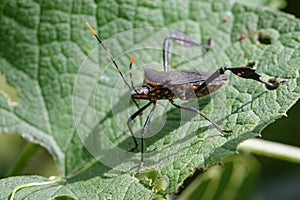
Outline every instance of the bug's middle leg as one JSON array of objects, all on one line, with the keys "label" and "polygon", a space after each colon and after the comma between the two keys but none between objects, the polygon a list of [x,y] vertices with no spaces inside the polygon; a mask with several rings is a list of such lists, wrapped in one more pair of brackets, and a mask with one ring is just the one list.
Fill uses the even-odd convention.
[{"label": "bug's middle leg", "polygon": [[195,41],[189,36],[184,33],[180,31],[174,31],[174,32],[164,39],[163,46],[163,61],[164,71],[168,71],[168,57],[170,45],[170,40],[171,40],[181,45],[186,46],[196,45],[197,46],[201,46],[204,48],[208,48],[206,49],[212,48],[213,44],[213,39],[211,36],[210,40],[210,44],[202,44]]},{"label": "bug's middle leg", "polygon": [[226,130],[224,129],[215,122],[201,112],[197,109],[193,107],[181,105],[176,104],[173,100],[174,99],[170,99],[171,104],[178,108],[186,110],[197,113],[198,114],[204,118],[208,121],[216,128],[221,132],[228,133],[234,132],[231,130]]}]

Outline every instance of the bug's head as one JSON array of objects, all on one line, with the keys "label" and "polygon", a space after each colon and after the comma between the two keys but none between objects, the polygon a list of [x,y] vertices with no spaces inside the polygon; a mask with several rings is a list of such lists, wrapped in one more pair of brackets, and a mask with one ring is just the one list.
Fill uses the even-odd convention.
[{"label": "bug's head", "polygon": [[147,87],[138,87],[140,88],[135,88],[135,89],[131,91],[131,96],[135,99],[149,99],[149,88]]}]

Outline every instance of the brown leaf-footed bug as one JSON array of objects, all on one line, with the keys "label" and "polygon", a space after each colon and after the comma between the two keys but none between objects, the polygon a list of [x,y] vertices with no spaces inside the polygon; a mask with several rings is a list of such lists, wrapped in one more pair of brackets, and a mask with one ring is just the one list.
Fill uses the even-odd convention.
[{"label": "brown leaf-footed bug", "polygon": [[[141,159],[137,170],[140,171],[144,163],[144,137],[147,132],[147,129],[155,109],[157,100],[169,100],[172,105],[178,108],[197,113],[208,121],[217,129],[221,132],[228,133],[233,132],[230,130],[225,130],[215,122],[194,107],[176,104],[173,100],[175,98],[186,100],[195,97],[200,97],[205,96],[219,89],[227,80],[227,76],[224,74],[227,70],[242,78],[251,79],[262,83],[270,90],[277,88],[286,81],[279,82],[275,81],[271,82],[267,82],[260,79],[261,75],[257,74],[255,69],[248,67],[233,67],[223,66],[210,75],[206,76],[202,75],[199,71],[184,70],[170,71],[168,69],[168,57],[170,44],[170,40],[185,46],[195,45],[204,47],[205,48],[211,48],[213,39],[211,37],[211,44],[208,45],[197,43],[187,35],[179,31],[176,31],[164,39],[163,48],[163,63],[164,71],[158,71],[148,68],[144,68],[144,81],[142,87],[134,87],[132,76],[132,65],[134,61],[134,57],[130,58],[129,73],[130,71],[130,85],[125,78],[110,52],[105,46],[99,37],[90,25],[86,23],[87,26],[91,32],[99,42],[109,58],[110,58],[124,82],[131,91],[131,98],[138,108],[136,112],[128,118],[127,124],[135,145],[130,151],[135,151],[138,147],[138,143],[136,138],[133,133],[130,123],[147,108],[152,104],[152,108],[149,113],[143,127],[141,137]],[[147,104],[140,108],[135,100],[137,99],[142,99],[150,101]]]}]

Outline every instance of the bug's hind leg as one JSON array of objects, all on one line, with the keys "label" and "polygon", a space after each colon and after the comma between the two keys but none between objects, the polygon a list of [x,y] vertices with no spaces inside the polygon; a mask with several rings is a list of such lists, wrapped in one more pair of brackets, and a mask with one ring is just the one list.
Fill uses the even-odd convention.
[{"label": "bug's hind leg", "polygon": [[208,121],[217,129],[221,132],[226,133],[231,133],[234,131],[230,130],[226,130],[224,129],[215,122],[201,112],[197,109],[193,107],[181,105],[176,104],[171,98],[170,100],[168,100],[172,103],[171,104],[178,108],[186,110],[197,113],[198,114],[204,118]]},{"label": "bug's hind leg", "polygon": [[197,46],[201,46],[204,48],[208,48],[206,49],[212,48],[213,44],[213,37],[210,38],[210,44],[202,44],[195,41],[189,36],[184,33],[180,31],[175,31],[172,33],[164,39],[163,46],[163,61],[164,71],[168,71],[168,57],[170,45],[170,40],[171,40],[181,45],[186,46],[196,45]]},{"label": "bug's hind leg", "polygon": [[199,86],[197,90],[195,92],[204,88],[205,87],[210,83],[217,78],[222,74],[223,74],[228,70],[241,78],[250,79],[263,83],[266,87],[267,89],[272,90],[278,88],[280,85],[285,83],[286,81],[284,80],[280,82],[275,82],[273,83],[262,80],[261,79],[261,75],[257,73],[255,69],[248,67],[231,67],[225,66],[220,68],[210,75],[201,86]]},{"label": "bug's hind leg", "polygon": [[266,87],[267,89],[272,90],[276,89],[281,85],[287,82],[285,80],[278,82],[277,81],[273,82],[268,82],[261,79],[261,75],[257,73],[255,69],[248,67],[226,67],[225,65],[224,70],[228,70],[235,74],[236,75],[242,78],[250,79],[263,83]]}]

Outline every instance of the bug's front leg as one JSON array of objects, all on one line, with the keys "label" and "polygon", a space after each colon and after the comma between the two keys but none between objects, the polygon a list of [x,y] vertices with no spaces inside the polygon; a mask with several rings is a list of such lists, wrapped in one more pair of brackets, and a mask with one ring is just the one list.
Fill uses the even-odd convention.
[{"label": "bug's front leg", "polygon": [[213,37],[210,38],[210,44],[202,44],[195,41],[189,36],[184,33],[180,31],[174,31],[174,32],[164,39],[163,46],[163,61],[164,71],[168,71],[168,57],[170,45],[170,40],[171,40],[181,45],[186,46],[196,45],[197,46],[201,46],[204,48],[208,48],[206,49],[212,48],[213,44]]},{"label": "bug's front leg", "polygon": [[138,144],[136,138],[133,133],[132,129],[130,125],[131,122],[141,113],[153,103],[151,102],[150,102],[138,110],[132,115],[128,118],[127,123],[127,125],[132,137],[135,144],[135,146],[127,151],[132,152],[134,151],[138,148]]}]

